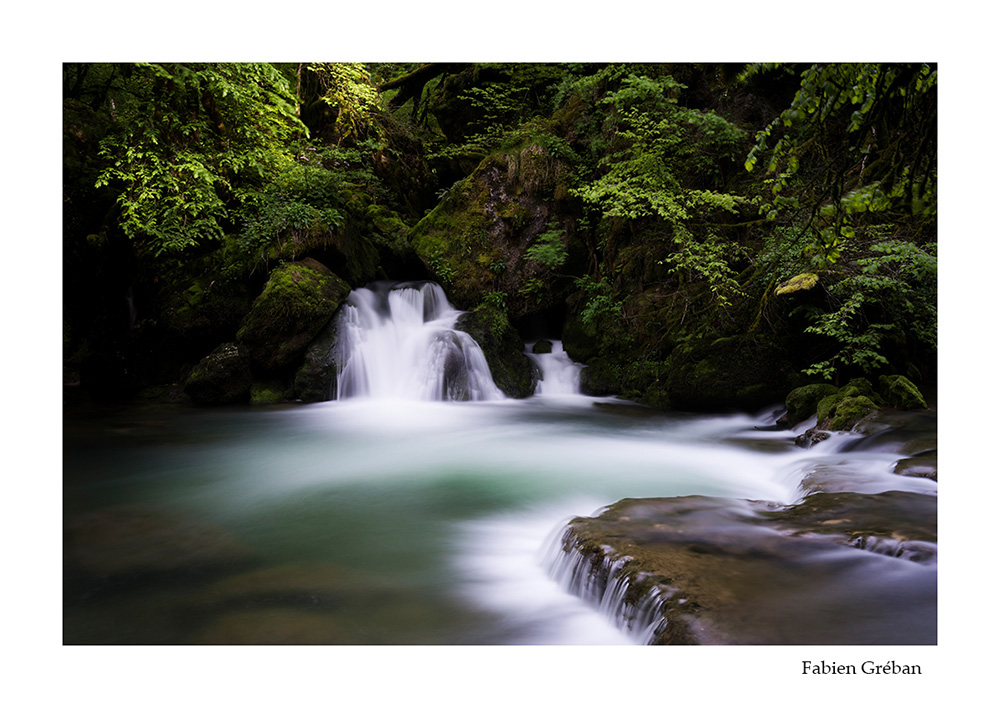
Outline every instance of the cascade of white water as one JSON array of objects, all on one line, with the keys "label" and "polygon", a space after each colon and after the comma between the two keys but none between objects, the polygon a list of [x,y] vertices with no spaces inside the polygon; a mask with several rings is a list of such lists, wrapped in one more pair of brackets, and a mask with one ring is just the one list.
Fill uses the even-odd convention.
[{"label": "cascade of white water", "polygon": [[613,561],[601,556],[599,567],[594,563],[594,559],[580,551],[575,542],[575,538],[571,529],[567,529],[560,539],[549,547],[545,560],[550,577],[563,589],[590,602],[619,628],[640,644],[649,644],[663,631],[666,621],[663,615],[663,602],[668,599],[656,585],[633,602],[626,599],[632,586],[625,569],[631,558],[625,557]]},{"label": "cascade of white water", "polygon": [[552,343],[551,352],[542,354],[531,352],[531,345],[526,349],[526,353],[538,366],[540,374],[535,393],[539,395],[572,395],[579,394],[579,388],[580,372],[584,365],[572,361],[564,349],[561,341],[555,339]]},{"label": "cascade of white water", "polygon": [[505,397],[494,383],[483,352],[471,336],[453,328],[461,312],[451,306],[439,284],[427,282],[395,284],[381,283],[352,291],[339,315],[337,344],[335,354],[338,398],[364,397],[421,400],[499,400]]}]

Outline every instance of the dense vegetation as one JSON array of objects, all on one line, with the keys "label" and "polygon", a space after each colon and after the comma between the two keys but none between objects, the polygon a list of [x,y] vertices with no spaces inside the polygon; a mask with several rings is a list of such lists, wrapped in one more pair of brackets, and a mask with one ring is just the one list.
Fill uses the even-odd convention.
[{"label": "dense vegetation", "polygon": [[[589,364],[583,385],[593,393],[617,393],[658,405],[689,407],[755,406],[779,400],[795,386],[901,374],[922,385],[936,380],[936,66],[920,64],[714,65],[535,64],[66,64],[64,68],[64,379],[97,395],[157,395],[187,378],[196,364],[223,343],[243,341],[251,308],[277,267],[303,259],[354,288],[379,278],[437,279],[460,307],[478,312],[500,332],[513,326],[524,339],[562,338],[572,357]],[[252,376],[290,385],[295,367],[253,367]]]}]

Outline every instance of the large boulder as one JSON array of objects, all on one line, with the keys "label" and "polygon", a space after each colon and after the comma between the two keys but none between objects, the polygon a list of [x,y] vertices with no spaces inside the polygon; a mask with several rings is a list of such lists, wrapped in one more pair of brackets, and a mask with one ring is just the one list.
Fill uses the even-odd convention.
[{"label": "large boulder", "polygon": [[221,344],[194,367],[184,383],[184,392],[198,405],[222,405],[246,402],[249,398],[252,381],[250,358],[246,349],[235,343],[231,342]]},{"label": "large boulder", "polygon": [[564,272],[576,223],[561,203],[567,199],[573,171],[568,162],[557,155],[540,139],[488,155],[469,176],[452,187],[437,206],[413,228],[411,239],[417,254],[437,280],[446,286],[451,300],[459,307],[469,309],[479,305],[485,293],[502,293],[509,316],[516,318],[562,303],[569,291],[569,279],[554,277]]},{"label": "large boulder", "polygon": [[612,363],[603,358],[594,358],[580,371],[580,392],[585,395],[602,397],[621,394],[621,384],[618,372]]},{"label": "large boulder", "polygon": [[904,376],[900,375],[884,375],[879,377],[879,392],[889,405],[905,410],[926,408],[927,404],[923,396],[914,383]]},{"label": "large boulder", "polygon": [[308,258],[284,264],[274,269],[262,293],[254,302],[237,335],[237,342],[248,351],[256,371],[275,371],[297,363],[307,346],[329,321],[337,309],[350,292],[350,286],[318,261]]},{"label": "large boulder", "polygon": [[831,384],[820,383],[816,384],[809,384],[792,390],[785,399],[785,412],[778,421],[779,424],[792,427],[816,414],[819,401],[828,396],[836,393],[838,388]]},{"label": "large boulder", "polygon": [[800,369],[792,361],[786,348],[771,339],[749,335],[738,335],[712,340],[701,340],[680,345],[670,355],[670,368],[666,384],[666,392],[672,404],[678,408],[694,410],[757,409],[784,399],[788,391],[798,386],[801,381]]},{"label": "large boulder", "polygon": [[472,336],[481,348],[489,366],[494,382],[509,398],[525,398],[533,394],[539,376],[537,368],[524,351],[524,343],[509,322],[504,312],[485,305],[460,315],[455,328]]}]

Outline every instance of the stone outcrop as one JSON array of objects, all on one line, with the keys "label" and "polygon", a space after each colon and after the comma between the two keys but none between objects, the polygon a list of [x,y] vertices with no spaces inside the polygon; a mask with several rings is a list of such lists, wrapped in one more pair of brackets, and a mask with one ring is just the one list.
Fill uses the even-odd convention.
[{"label": "stone outcrop", "polygon": [[297,363],[307,346],[329,321],[350,291],[350,286],[318,261],[308,258],[299,261],[284,264],[274,269],[262,293],[254,302],[237,335],[237,341],[249,354],[255,372],[275,371]]},{"label": "stone outcrop", "polygon": [[[786,507],[751,501],[697,496],[655,499],[623,499],[596,516],[571,520],[563,544],[581,553],[583,565],[592,569],[614,567],[628,580],[622,601],[638,605],[651,595],[657,597],[660,623],[651,639],[654,644],[931,644],[936,641],[936,496],[903,492],[889,492],[872,495],[848,493],[810,495],[800,504]],[[908,594],[908,616],[900,616],[896,603],[899,591]],[[883,580],[885,573],[908,585],[905,590]]]},{"label": "stone outcrop", "polygon": [[246,349],[235,343],[229,342],[220,345],[195,366],[184,383],[184,392],[198,405],[219,405],[245,403],[249,398],[252,383],[250,357]]},{"label": "stone outcrop", "polygon": [[494,382],[509,398],[524,398],[533,394],[539,374],[534,364],[524,352],[524,343],[510,324],[505,314],[493,308],[483,306],[460,316],[454,328],[472,336],[482,349],[490,369]]},{"label": "stone outcrop", "polygon": [[739,335],[712,340],[703,340],[680,345],[671,353],[666,392],[672,404],[679,408],[699,410],[756,409],[782,399],[788,392],[799,384],[799,367],[789,359],[788,350],[779,343],[762,337]]}]

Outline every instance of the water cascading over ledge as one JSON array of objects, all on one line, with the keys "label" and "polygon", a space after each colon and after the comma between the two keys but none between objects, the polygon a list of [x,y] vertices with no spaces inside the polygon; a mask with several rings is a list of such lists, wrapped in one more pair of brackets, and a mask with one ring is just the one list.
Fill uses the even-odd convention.
[{"label": "water cascading over ledge", "polygon": [[440,401],[470,401],[499,400],[505,397],[493,380],[483,351],[470,335],[455,329],[456,321],[462,313],[451,306],[442,288],[435,283],[378,283],[352,291],[338,315],[337,326],[338,331],[334,357],[337,374],[337,399],[361,397]]},{"label": "water cascading over ledge", "polygon": [[636,588],[627,569],[632,560],[627,556],[611,560],[610,549],[603,549],[604,552],[592,553],[584,549],[572,528],[567,528],[547,552],[545,560],[550,578],[570,594],[582,598],[596,608],[616,626],[639,644],[652,644],[666,631],[668,621],[665,616],[665,603],[670,599],[671,593],[655,584],[645,589]]}]

